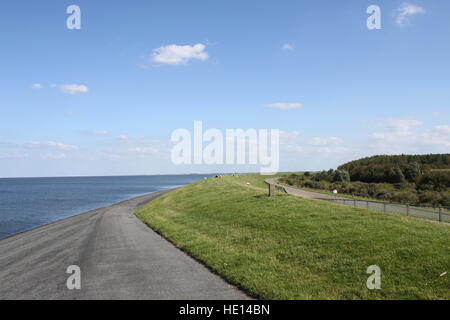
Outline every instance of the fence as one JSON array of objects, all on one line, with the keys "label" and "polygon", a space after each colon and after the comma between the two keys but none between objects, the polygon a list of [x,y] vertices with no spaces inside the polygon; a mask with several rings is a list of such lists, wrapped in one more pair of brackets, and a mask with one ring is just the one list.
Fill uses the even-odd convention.
[{"label": "fence", "polygon": [[269,188],[269,196],[275,195],[277,191],[282,191],[286,193],[298,196],[322,200],[369,209],[406,215],[409,216],[419,217],[441,222],[442,223],[450,223],[450,207],[440,207],[438,208],[430,206],[411,205],[398,203],[383,202],[366,200],[348,199],[332,196],[328,196],[316,192],[306,191],[277,184],[272,178],[265,181]]},{"label": "fence", "polygon": [[269,188],[269,196],[271,196],[275,195],[276,191],[282,192],[283,193],[287,193],[287,192],[284,187],[277,185],[271,184],[266,182]]},{"label": "fence", "polygon": [[378,202],[374,201],[351,199],[335,198],[337,199],[321,199],[329,201],[342,204],[347,205],[386,212],[396,213],[401,214],[408,216],[412,216],[425,218],[441,222],[450,222],[450,208],[446,207],[441,207],[437,208],[429,206],[408,205],[397,203]]}]

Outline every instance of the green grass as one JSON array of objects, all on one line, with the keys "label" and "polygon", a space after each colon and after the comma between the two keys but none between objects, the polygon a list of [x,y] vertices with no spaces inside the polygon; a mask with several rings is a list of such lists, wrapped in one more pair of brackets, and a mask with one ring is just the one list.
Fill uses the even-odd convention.
[{"label": "green grass", "polygon": [[[257,298],[270,299],[450,299],[450,276],[438,277],[450,269],[450,227],[430,222],[330,203],[318,200],[308,200],[281,194],[268,198],[264,178],[256,175],[245,175],[238,177],[227,177],[219,179],[208,179],[169,193],[145,206],[136,213],[145,223],[227,280]],[[376,264],[382,269],[382,289],[373,291],[366,289],[367,267]]]}]

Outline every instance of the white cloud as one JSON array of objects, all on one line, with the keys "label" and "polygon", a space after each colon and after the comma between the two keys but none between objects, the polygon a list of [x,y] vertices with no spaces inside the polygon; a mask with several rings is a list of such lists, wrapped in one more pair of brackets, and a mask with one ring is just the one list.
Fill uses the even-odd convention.
[{"label": "white cloud", "polygon": [[429,145],[442,146],[447,148],[445,152],[448,152],[448,147],[450,147],[450,126],[444,125],[440,125],[442,126],[436,126],[426,131],[422,134],[418,136],[419,143],[423,144],[424,145]]},{"label": "white cloud", "polygon": [[343,147],[335,147],[337,146],[330,147],[326,146],[328,147],[321,147],[316,150],[317,153],[323,153],[327,154],[336,153],[347,153],[351,150],[349,148]]},{"label": "white cloud", "polygon": [[80,149],[79,148],[79,147],[72,145],[51,141],[45,141],[41,142],[35,141],[34,142],[30,142],[26,144],[25,143],[25,147],[30,149],[35,148],[43,148],[59,150],[71,151]]},{"label": "white cloud", "polygon": [[446,117],[446,114],[441,112],[432,112],[431,114],[432,116],[437,118]]},{"label": "white cloud", "polygon": [[[146,158],[153,158],[167,152],[167,154],[170,154],[168,149],[169,146],[167,142],[157,141],[153,141],[138,139],[134,139],[127,136],[122,135],[115,139],[116,146],[103,151],[102,154],[107,157],[116,159],[125,158],[131,159]],[[164,152],[161,151],[163,148]]]},{"label": "white cloud", "polygon": [[450,126],[444,125],[440,125],[442,126],[437,126],[433,129],[437,132],[446,135],[444,134],[449,135],[450,135]]},{"label": "white cloud", "polygon": [[298,103],[272,103],[274,104],[269,104],[265,106],[268,108],[272,108],[284,110],[300,109],[302,106],[302,104]]},{"label": "white cloud", "polygon": [[292,132],[280,130],[280,142],[282,143],[287,142],[285,143],[290,142],[296,139],[300,136],[300,133],[297,131],[292,131]]},{"label": "white cloud", "polygon": [[287,148],[288,150],[297,152],[299,153],[304,152],[304,147],[300,146],[292,145],[288,145]]},{"label": "white cloud", "polygon": [[294,151],[296,153],[303,152],[304,148],[301,146],[297,145],[300,134],[298,131],[286,131],[280,130],[280,137],[279,135],[280,141],[280,147],[284,150],[290,151]]},{"label": "white cloud", "polygon": [[396,18],[396,23],[399,25],[404,25],[408,23],[410,17],[419,14],[423,14],[427,11],[425,9],[415,4],[403,3],[401,7],[397,9],[398,13],[397,17]]},{"label": "white cloud", "polygon": [[94,130],[92,131],[84,131],[83,133],[90,136],[100,136],[107,135],[108,133],[108,131],[104,130]]},{"label": "white cloud", "polygon": [[0,147],[4,147],[9,149],[13,148],[17,148],[18,146],[17,144],[1,141],[0,142]]},{"label": "white cloud", "polygon": [[283,43],[282,50],[286,50],[290,51],[288,50],[293,50],[294,48],[292,47],[294,46],[289,43],[285,43],[284,45]]},{"label": "white cloud", "polygon": [[208,59],[209,57],[208,53],[205,50],[206,46],[203,44],[197,44],[192,46],[188,45],[183,45],[181,46],[173,44],[171,45],[163,46],[159,48],[153,50],[151,58],[153,62],[165,64],[178,65],[187,63],[191,59],[195,59],[203,61]]},{"label": "white cloud", "polygon": [[378,153],[394,154],[407,153],[448,153],[450,146],[450,126],[445,125],[441,125],[417,132],[409,130],[382,132],[373,133],[370,137],[370,141],[368,145]]},{"label": "white cloud", "polygon": [[15,153],[0,153],[0,159],[20,159],[27,158],[28,156],[28,154],[24,153],[19,153],[13,152]]},{"label": "white cloud", "polygon": [[158,149],[154,147],[150,147],[146,146],[147,147],[133,147],[126,150],[126,152],[130,154],[147,155],[155,154],[159,152],[159,149]]},{"label": "white cloud", "polygon": [[413,128],[421,126],[423,123],[420,121],[412,119],[405,119],[407,120],[401,119],[386,119],[388,128],[394,131],[408,131]]},{"label": "white cloud", "polygon": [[312,138],[309,142],[310,145],[318,146],[322,146],[335,145],[343,143],[343,139],[336,137],[323,138],[315,137],[316,138]]},{"label": "white cloud", "polygon": [[43,159],[59,160],[64,159],[67,157],[66,154],[62,153],[55,153],[49,152],[43,155],[42,156]]},{"label": "white cloud", "polygon": [[43,85],[39,83],[36,83],[31,86],[33,90],[34,89],[42,89],[44,86]]},{"label": "white cloud", "polygon": [[87,93],[89,92],[89,88],[85,85],[81,84],[80,85],[76,84],[64,84],[62,85],[52,85],[52,87],[55,87],[59,89],[62,93],[71,94],[71,95]]}]

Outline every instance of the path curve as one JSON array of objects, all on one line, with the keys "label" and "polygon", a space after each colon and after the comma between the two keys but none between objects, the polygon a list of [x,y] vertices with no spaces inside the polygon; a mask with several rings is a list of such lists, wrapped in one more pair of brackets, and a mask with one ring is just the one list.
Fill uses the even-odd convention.
[{"label": "path curve", "polygon": [[271,178],[265,180],[266,183],[280,187],[284,189],[288,194],[304,198],[312,199],[329,200],[338,200],[349,199],[340,197],[329,195],[318,193],[308,191],[286,186],[278,183],[278,178]]},{"label": "path curve", "polygon": [[[202,300],[215,299],[222,300],[247,298],[243,293],[230,285],[168,242],[137,219],[133,214],[139,207],[165,193],[161,192],[140,197],[53,223],[42,227],[0,240],[0,299],[89,299],[98,300],[118,299],[122,300],[135,299],[164,300],[173,299]],[[81,268],[81,290],[67,290],[66,280],[70,275],[65,273],[67,266],[76,265]]]}]

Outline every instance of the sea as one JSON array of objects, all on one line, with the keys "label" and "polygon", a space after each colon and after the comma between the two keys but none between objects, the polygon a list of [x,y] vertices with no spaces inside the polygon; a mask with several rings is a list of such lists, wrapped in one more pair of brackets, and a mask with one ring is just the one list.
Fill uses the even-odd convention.
[{"label": "sea", "polygon": [[182,186],[198,181],[209,175],[158,175],[156,176],[84,177],[38,178],[6,178],[0,179],[0,239],[56,221],[92,210],[104,207],[139,196]]}]

